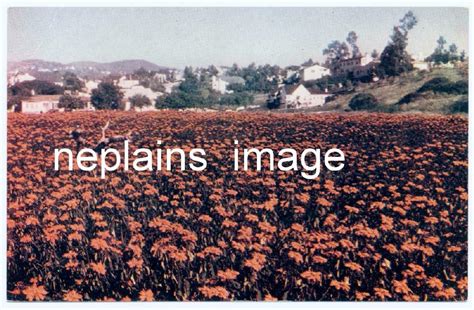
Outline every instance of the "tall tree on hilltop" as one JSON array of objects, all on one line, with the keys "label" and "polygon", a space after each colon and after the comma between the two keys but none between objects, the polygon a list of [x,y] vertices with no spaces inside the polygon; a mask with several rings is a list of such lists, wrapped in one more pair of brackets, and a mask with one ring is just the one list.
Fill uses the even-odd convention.
[{"label": "tall tree on hilltop", "polygon": [[326,64],[330,66],[334,66],[335,65],[342,59],[348,58],[350,54],[349,49],[349,47],[346,42],[341,42],[337,40],[331,42],[328,46],[328,47],[323,50],[323,55],[327,56],[326,57]]},{"label": "tall tree on hilltop", "polygon": [[405,14],[405,15],[400,21],[399,25],[394,27],[390,41],[383,51],[380,58],[381,62],[378,70],[384,75],[392,76],[396,76],[409,71],[413,70],[413,66],[411,62],[411,58],[406,49],[408,42],[408,33],[417,23],[417,17],[410,11]]},{"label": "tall tree on hilltop", "polygon": [[356,33],[357,32],[352,31],[350,33],[349,31],[347,38],[346,37],[346,42],[348,43],[351,48],[352,52],[352,57],[357,57],[361,55],[360,50],[357,44],[358,37]]}]

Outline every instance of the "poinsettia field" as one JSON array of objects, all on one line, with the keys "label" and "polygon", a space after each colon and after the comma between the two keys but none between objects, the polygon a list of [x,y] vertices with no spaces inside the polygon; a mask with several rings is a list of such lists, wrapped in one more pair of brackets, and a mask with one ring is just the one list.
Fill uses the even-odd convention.
[{"label": "poinsettia field", "polygon": [[[274,300],[326,301],[341,300],[465,300],[467,296],[467,142],[468,120],[460,116],[360,114],[199,113],[168,111],[144,113],[122,112],[84,112],[29,115],[14,113],[8,115],[8,234],[7,239],[8,299],[13,300],[46,301]],[[205,149],[208,166],[205,171],[115,171],[102,180],[96,171],[54,171],[53,166],[54,148],[76,148],[69,132],[79,125],[88,144],[95,145],[100,137],[101,128],[108,121],[110,134],[122,134],[133,130],[131,148],[156,148],[156,140],[161,140],[164,147],[178,147],[184,150],[197,147]],[[345,154],[345,167],[339,172],[324,171],[314,180],[303,179],[298,171],[234,171],[232,167],[234,139],[243,147],[264,147],[277,150],[286,147],[302,150],[308,148],[340,148]]]}]

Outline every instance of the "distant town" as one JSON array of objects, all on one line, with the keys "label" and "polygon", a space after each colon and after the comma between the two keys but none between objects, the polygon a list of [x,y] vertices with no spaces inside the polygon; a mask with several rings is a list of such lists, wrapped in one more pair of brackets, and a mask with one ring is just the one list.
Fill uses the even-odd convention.
[{"label": "distant town", "polygon": [[[409,11],[395,28],[384,51],[360,51],[358,44],[358,35],[353,31],[348,33],[347,38],[330,42],[322,52],[326,59],[324,63],[314,62],[311,58],[301,64],[283,67],[276,65],[261,65],[251,64],[243,68],[237,64],[230,66],[210,66],[203,68],[186,67],[184,70],[162,67],[144,60],[128,60],[110,63],[81,62],[66,64],[36,60],[29,60],[9,63],[8,82],[8,108],[10,112],[40,113],[84,110],[88,111],[108,109],[147,111],[164,109],[223,110],[241,111],[250,109],[297,110],[324,107],[339,96],[354,92],[356,85],[375,83],[380,80],[403,75],[413,71],[429,72],[435,68],[455,68],[467,63],[465,51],[459,52],[455,44],[448,44],[441,35],[431,56],[409,55],[406,51],[408,33],[417,23],[416,17]],[[362,106],[378,101],[366,94],[361,94]],[[358,109],[356,101],[351,108]]]}]

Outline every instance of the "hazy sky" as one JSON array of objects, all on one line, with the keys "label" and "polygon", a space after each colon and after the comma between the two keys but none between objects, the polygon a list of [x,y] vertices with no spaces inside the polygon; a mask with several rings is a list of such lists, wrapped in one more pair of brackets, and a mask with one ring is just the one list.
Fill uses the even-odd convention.
[{"label": "hazy sky", "polygon": [[[322,50],[332,39],[344,40],[350,30],[356,31],[359,37],[359,46],[364,53],[376,49],[380,52],[386,44],[394,26],[408,9],[404,8],[10,8],[8,16],[8,57],[10,61],[35,58],[66,63],[86,60],[104,62],[126,59],[145,59],[160,65],[182,68],[186,65],[205,66],[210,64],[229,65],[235,62],[243,66],[253,62],[260,64],[270,63],[283,66],[301,63],[311,57],[315,60],[323,60]],[[421,54],[425,56],[431,53],[440,34],[450,43],[456,43],[460,50],[468,50],[468,10],[460,8],[412,8],[419,21],[409,35],[409,51],[415,55]]]}]

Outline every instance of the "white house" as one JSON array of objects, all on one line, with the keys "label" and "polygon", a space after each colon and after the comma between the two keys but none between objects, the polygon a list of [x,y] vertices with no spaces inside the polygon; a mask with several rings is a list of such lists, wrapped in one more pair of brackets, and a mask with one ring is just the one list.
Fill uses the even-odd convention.
[{"label": "white house", "polygon": [[169,93],[168,94],[172,93],[173,89],[178,86],[181,82],[179,81],[177,82],[167,82],[162,85],[165,87],[165,93]]},{"label": "white house", "polygon": [[211,88],[215,91],[221,93],[221,94],[232,93],[232,91],[231,90],[227,90],[228,85],[233,84],[238,84],[242,85],[245,84],[245,80],[243,78],[235,76],[223,76],[215,77],[217,76],[212,76],[211,81]]},{"label": "white house", "polygon": [[129,79],[125,76],[121,76],[117,84],[120,88],[125,88],[123,89],[129,88],[133,88],[131,87],[135,86],[139,85],[139,80]]},{"label": "white house", "polygon": [[216,76],[212,76],[211,81],[211,89],[222,94],[225,94],[227,91],[227,87],[229,84],[229,83]]},{"label": "white house", "polygon": [[157,73],[154,75],[154,79],[158,82],[161,83],[165,83],[167,80],[167,75],[163,73]]},{"label": "white house", "polygon": [[300,76],[303,81],[307,81],[316,80],[322,78],[323,76],[327,76],[331,74],[329,69],[319,65],[315,64],[307,67],[303,67],[300,71]]},{"label": "white house", "polygon": [[346,76],[351,74],[355,78],[359,78],[370,75],[371,71],[375,69],[376,63],[374,58],[367,54],[360,56],[344,59],[339,60],[336,64],[331,67],[331,73],[336,76],[342,76],[340,75]]},{"label": "white house", "polygon": [[21,112],[26,113],[44,113],[48,112],[52,110],[58,110],[58,106],[60,95],[34,95],[36,96],[29,97],[21,101]]},{"label": "white house", "polygon": [[93,89],[96,89],[98,87],[99,83],[98,81],[90,80],[89,80],[85,82],[85,86],[86,92],[87,94],[91,94]]},{"label": "white house", "polygon": [[326,92],[319,91],[312,89],[308,89],[302,84],[297,84],[295,85],[286,85],[281,89],[280,93],[282,106],[285,108],[297,108],[295,109],[313,107],[320,106],[324,105],[327,97],[331,95],[330,93]]},{"label": "white house", "polygon": [[415,60],[417,61],[413,61],[412,64],[415,69],[429,71],[431,67],[430,63],[420,60]]}]

